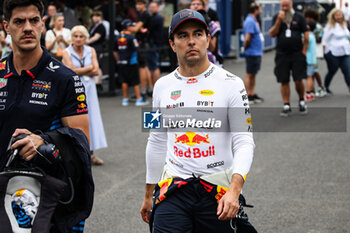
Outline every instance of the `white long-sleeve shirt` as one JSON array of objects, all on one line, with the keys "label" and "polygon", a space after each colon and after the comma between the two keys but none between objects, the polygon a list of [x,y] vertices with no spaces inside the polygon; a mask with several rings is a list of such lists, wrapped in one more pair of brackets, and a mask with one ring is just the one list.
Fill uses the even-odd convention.
[{"label": "white long-sleeve shirt", "polygon": [[350,46],[349,37],[350,33],[345,23],[344,22],[343,29],[338,22],[337,24],[336,22],[335,27],[331,27],[328,25],[325,27],[323,36],[322,41],[322,45],[325,46],[325,53],[331,52],[333,56],[339,56],[350,55]]},{"label": "white long-sleeve shirt", "polygon": [[160,109],[164,117],[169,116],[166,123],[172,115],[183,115],[187,113],[194,113],[195,118],[211,119],[212,127],[219,120],[222,124],[219,130],[214,127],[171,128],[161,131],[154,131],[150,133],[146,150],[146,162],[147,166],[146,183],[153,184],[159,182],[165,164],[172,174],[185,179],[194,175],[199,176],[212,174],[230,168],[235,172],[245,178],[250,169],[253,158],[254,147],[255,147],[251,130],[251,119],[247,95],[242,79],[212,64],[205,72],[195,77],[183,77],[176,70],[168,75],[158,80],[155,85],[153,95],[153,109]]}]

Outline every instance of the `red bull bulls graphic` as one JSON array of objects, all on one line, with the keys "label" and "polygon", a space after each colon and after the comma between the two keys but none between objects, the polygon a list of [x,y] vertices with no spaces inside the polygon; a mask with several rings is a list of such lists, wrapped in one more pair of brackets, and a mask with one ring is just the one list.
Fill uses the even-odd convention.
[{"label": "red bull bulls graphic", "polygon": [[192,146],[196,144],[205,143],[210,143],[208,140],[209,137],[207,133],[205,137],[190,131],[178,137],[176,133],[175,136],[176,140],[175,143],[180,143],[185,144],[185,143],[190,146]]},{"label": "red bull bulls graphic", "polygon": [[[182,150],[176,146],[174,146],[174,155],[179,157],[194,158],[198,158],[211,156],[215,155],[215,149],[214,145],[212,145],[206,150],[202,150],[199,148],[189,148],[186,150]],[[204,136],[198,134],[193,132],[188,132],[178,137],[176,133],[175,135],[176,143],[186,144],[190,146],[193,146],[197,144],[205,143],[209,144],[210,143],[208,134]]]}]

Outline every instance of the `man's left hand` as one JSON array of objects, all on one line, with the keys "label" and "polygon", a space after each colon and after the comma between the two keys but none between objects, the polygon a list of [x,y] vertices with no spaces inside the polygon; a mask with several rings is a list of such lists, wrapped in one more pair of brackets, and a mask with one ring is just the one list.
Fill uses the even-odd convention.
[{"label": "man's left hand", "polygon": [[15,142],[11,147],[11,149],[15,149],[21,147],[22,147],[20,151],[19,150],[19,154],[24,160],[29,161],[33,159],[36,156],[38,147],[44,144],[44,140],[38,135],[34,134],[28,130],[26,129],[16,129],[13,135],[11,136],[16,137],[21,134],[25,134],[29,135],[22,139]]},{"label": "man's left hand", "polygon": [[236,173],[232,175],[232,177],[231,182],[229,187],[225,194],[223,195],[218,204],[217,213],[219,221],[220,220],[227,220],[235,218],[239,210],[239,196],[241,192],[243,186],[244,180],[242,176]]},{"label": "man's left hand", "polygon": [[229,220],[235,218],[236,214],[238,213],[239,207],[239,203],[238,196],[228,190],[224,196],[220,199],[217,210],[218,219],[221,220]]}]

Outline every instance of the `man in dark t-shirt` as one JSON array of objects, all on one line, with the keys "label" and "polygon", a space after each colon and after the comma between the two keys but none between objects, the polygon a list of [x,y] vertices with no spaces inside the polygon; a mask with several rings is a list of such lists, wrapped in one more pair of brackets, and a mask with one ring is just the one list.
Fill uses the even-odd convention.
[{"label": "man in dark t-shirt", "polygon": [[135,26],[129,27],[131,32],[135,34],[137,39],[139,43],[138,54],[138,58],[140,78],[141,86],[141,94],[145,97],[146,90],[148,82],[151,87],[151,77],[150,72],[147,66],[147,51],[149,47],[148,41],[149,29],[149,24],[151,16],[147,10],[146,5],[146,0],[136,0],[136,8],[139,19]]},{"label": "man in dark t-shirt", "polygon": [[159,62],[159,55],[162,42],[163,38],[163,28],[164,20],[162,16],[159,12],[159,8],[158,3],[154,1],[149,4],[149,11],[151,15],[149,26],[149,38],[150,48],[148,54],[148,59],[147,64],[149,69],[151,73],[151,77],[153,86],[155,82],[159,79],[160,75]]},{"label": "man in dark t-shirt", "polygon": [[292,71],[292,75],[299,98],[299,110],[300,114],[307,114],[307,107],[304,100],[304,85],[303,81],[306,77],[306,57],[305,57],[308,45],[308,35],[306,22],[303,16],[299,13],[294,11],[292,7],[293,5],[292,0],[281,0],[281,11],[273,17],[273,24],[269,31],[270,35],[277,38],[277,42],[275,62],[275,68],[274,72],[278,82],[281,83],[281,93],[284,105],[280,115],[286,117],[291,113],[290,101],[290,88],[289,84],[290,78],[290,71]]}]

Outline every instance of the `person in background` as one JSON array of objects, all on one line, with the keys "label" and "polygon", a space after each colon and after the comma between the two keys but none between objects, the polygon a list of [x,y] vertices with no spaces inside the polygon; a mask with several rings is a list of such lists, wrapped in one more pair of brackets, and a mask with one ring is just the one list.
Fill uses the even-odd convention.
[{"label": "person in background", "polygon": [[56,6],[53,2],[49,2],[47,8],[47,16],[46,14],[43,18],[44,23],[45,21],[45,33],[44,33],[45,35],[47,31],[51,29],[53,29],[53,18],[55,14],[56,16],[57,10]]},{"label": "person in background", "polygon": [[191,2],[190,9],[195,10],[202,14],[206,21],[209,27],[209,31],[211,38],[208,49],[207,53],[208,55],[209,61],[221,67],[223,64],[223,59],[219,50],[219,37],[221,30],[219,26],[219,25],[209,18],[207,14],[204,9],[205,0],[192,0]]},{"label": "person in background", "polygon": [[93,10],[88,6],[84,0],[79,0],[76,5],[75,12],[76,20],[79,25],[82,25],[86,27],[86,28],[90,28],[92,25],[92,18],[91,20]]},{"label": "person in background", "polygon": [[[313,79],[316,79],[318,86],[317,90],[315,91],[314,85],[312,85],[312,90],[308,90],[311,94],[311,99],[313,99],[312,95],[316,96],[317,97],[324,97],[327,93],[322,83],[322,80],[318,70],[318,64],[320,63],[320,59],[323,58],[323,50],[321,42],[322,42],[323,30],[322,26],[318,23],[320,16],[317,10],[315,10],[312,8],[307,8],[303,13],[305,18],[308,23],[311,22],[315,22],[316,25],[314,30],[312,31],[315,37],[316,43],[316,59],[315,70],[313,73]],[[307,98],[310,99],[310,96]]]},{"label": "person in background", "polygon": [[140,81],[138,69],[137,50],[138,44],[137,40],[134,36],[128,29],[134,24],[130,19],[124,19],[122,22],[122,27],[124,28],[117,37],[116,45],[115,45],[113,54],[115,58],[116,62],[118,66],[118,77],[122,85],[123,98],[121,106],[128,106],[129,102],[128,97],[128,87],[132,86],[134,90],[136,99],[135,106],[143,106],[148,104],[148,101],[144,101],[140,93],[140,89],[139,85]]},{"label": "person in background", "polygon": [[64,26],[69,29],[72,29],[77,23],[75,15],[75,11],[67,6],[66,7],[65,0],[57,0],[56,4],[57,6],[58,12],[62,12],[66,21]]},{"label": "person in background", "polygon": [[342,12],[343,12],[345,22],[346,22],[349,29],[350,25],[350,11],[348,2],[345,2]]},{"label": "person in background", "polygon": [[244,41],[244,49],[243,53],[245,57],[246,63],[246,73],[244,79],[245,86],[247,91],[249,103],[251,104],[263,102],[263,98],[259,97],[255,92],[256,79],[256,75],[260,69],[261,65],[261,60],[263,53],[263,45],[261,37],[261,32],[259,24],[256,17],[260,14],[260,9],[257,3],[254,2],[250,4],[249,13],[245,20],[243,25]]},{"label": "person in background", "polygon": [[209,2],[209,0],[205,0],[205,3],[204,8],[207,13],[207,14],[211,21],[213,21],[218,24],[219,28],[220,26],[219,18],[217,13],[214,9],[210,8],[208,4]]},{"label": "person in background", "polygon": [[274,72],[278,82],[281,83],[281,93],[283,104],[283,108],[279,116],[288,117],[291,111],[290,102],[290,72],[292,71],[293,80],[295,84],[295,88],[299,97],[299,113],[303,115],[307,114],[307,107],[304,98],[304,84],[303,79],[306,79],[306,57],[305,57],[308,45],[308,34],[306,21],[302,14],[294,11],[292,0],[281,0],[280,5],[281,11],[273,17],[273,21],[272,26],[269,31],[271,37],[276,37],[277,41],[275,61],[275,68]]},{"label": "person in background", "polygon": [[[94,151],[98,149],[107,147],[107,143],[100,111],[96,87],[93,76],[98,74],[99,66],[95,49],[86,45],[86,42],[89,37],[89,34],[85,26],[79,25],[72,28],[72,44],[64,50],[62,63],[73,70],[76,74],[80,76],[81,81],[85,88],[86,96],[86,101],[89,108],[89,124],[90,140],[91,160],[94,165],[101,165],[105,162],[94,155]],[[83,103],[79,108],[85,107]]]},{"label": "person in background", "polygon": [[4,50],[5,50],[7,45],[6,36],[7,36],[6,32],[3,27],[3,17],[1,17],[0,20],[0,58],[2,57],[3,51],[4,51],[5,54],[7,52],[5,51]]},{"label": "person in background", "polygon": [[48,31],[47,32],[45,36],[45,43],[46,49],[50,52],[52,56],[61,61],[62,59],[63,50],[67,47],[68,47],[71,42],[71,33],[69,29],[63,27],[65,21],[64,17],[62,13],[57,13],[57,14],[53,16],[53,24],[54,28]]},{"label": "person in background", "polygon": [[151,74],[152,84],[152,90],[155,83],[159,78],[160,77],[159,60],[159,54],[163,39],[163,28],[164,20],[163,16],[159,13],[159,7],[158,2],[153,2],[149,3],[149,11],[151,15],[149,26],[149,40],[150,46],[147,58],[148,58],[147,63],[149,69]]},{"label": "person in background", "polygon": [[148,35],[149,37],[149,25],[151,17],[147,9],[147,4],[146,0],[136,0],[136,8],[138,16],[138,20],[135,25],[130,27],[130,31],[135,34],[139,44],[138,53],[138,59],[140,78],[141,90],[141,94],[145,99],[147,94],[151,94],[152,89],[148,88],[147,90],[147,86],[151,87],[152,85],[151,75],[147,65],[147,52],[149,48]]},{"label": "person in background", "polygon": [[311,101],[315,100],[314,85],[314,78],[313,78],[316,68],[317,63],[316,50],[316,40],[315,36],[313,32],[316,27],[316,23],[313,21],[309,21],[308,23],[307,21],[309,32],[309,43],[307,52],[306,56],[307,66],[307,71],[306,88],[306,92],[304,97],[306,101]]},{"label": "person in background", "polygon": [[93,25],[90,30],[89,35],[89,39],[85,42],[96,50],[97,55],[104,52],[106,30],[103,24],[102,25],[103,17],[102,12],[97,10],[94,10],[92,14],[92,19]]},{"label": "person in background", "polygon": [[103,23],[103,15],[102,11],[96,10],[94,10],[92,14],[92,19],[93,25],[90,30],[90,38],[88,38],[86,43],[95,49],[100,67],[96,76],[94,76],[94,79],[99,91],[102,91],[102,72],[101,65],[103,54],[106,48],[107,43],[106,42],[106,28]]},{"label": "person in background", "polygon": [[344,17],[343,13],[340,9],[334,8],[328,15],[328,21],[324,30],[324,34],[322,40],[322,44],[324,48],[324,56],[327,63],[328,71],[326,75],[324,84],[328,95],[333,95],[333,92],[329,88],[332,80],[339,67],[343,73],[344,77],[348,90],[348,95],[350,95],[350,44],[349,39],[350,33],[347,27]]}]

